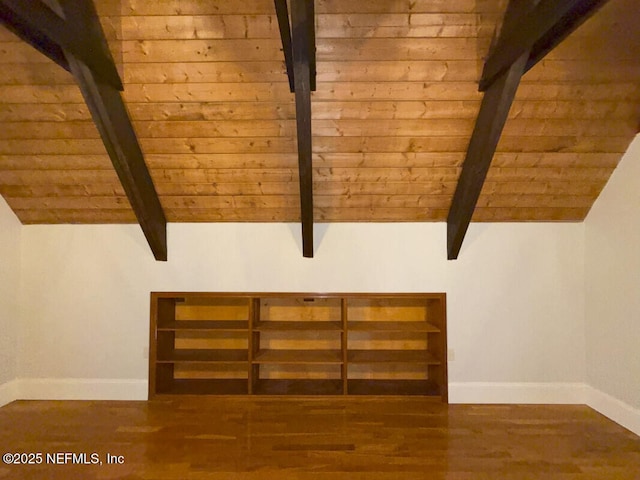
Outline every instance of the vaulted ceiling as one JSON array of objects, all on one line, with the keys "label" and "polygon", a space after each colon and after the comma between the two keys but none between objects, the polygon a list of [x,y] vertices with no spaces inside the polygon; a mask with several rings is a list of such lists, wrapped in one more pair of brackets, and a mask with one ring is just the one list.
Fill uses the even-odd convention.
[{"label": "vaulted ceiling", "polygon": [[[316,0],[317,89],[311,94],[314,221],[319,222],[417,222],[446,220],[483,96],[477,87],[490,46],[505,14],[506,0]],[[289,87],[273,0],[94,0],[100,20],[125,89],[122,95],[168,222],[294,222],[300,220],[295,101]],[[473,215],[473,221],[583,221],[636,132],[640,121],[640,15],[636,0],[611,0],[523,77]],[[4,28],[0,28],[0,192],[22,223],[136,223],[136,218],[73,76]]]}]

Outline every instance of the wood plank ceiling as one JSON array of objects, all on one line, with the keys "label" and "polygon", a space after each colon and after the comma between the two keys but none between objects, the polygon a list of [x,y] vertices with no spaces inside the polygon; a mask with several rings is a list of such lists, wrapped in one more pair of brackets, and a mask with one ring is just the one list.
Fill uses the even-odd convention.
[{"label": "wood plank ceiling", "polygon": [[[317,90],[312,95],[314,221],[318,222],[445,221],[480,105],[478,82],[495,30],[505,12],[505,0],[316,0]],[[273,0],[94,0],[124,86],[123,95],[168,222],[266,221],[293,222],[300,220],[294,95],[290,92]],[[584,218],[638,129],[640,108],[640,13],[635,0],[612,0],[523,77],[472,221],[580,221]],[[2,27],[0,31],[0,192],[23,223],[124,223],[137,221],[73,77]]]}]

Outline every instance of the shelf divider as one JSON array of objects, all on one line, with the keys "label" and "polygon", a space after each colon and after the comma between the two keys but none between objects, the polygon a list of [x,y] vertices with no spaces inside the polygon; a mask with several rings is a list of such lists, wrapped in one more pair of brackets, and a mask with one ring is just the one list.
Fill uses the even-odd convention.
[{"label": "shelf divider", "polygon": [[348,306],[346,298],[341,298],[342,332],[341,340],[342,356],[341,376],[342,382],[342,391],[346,396],[348,393],[348,329]]}]

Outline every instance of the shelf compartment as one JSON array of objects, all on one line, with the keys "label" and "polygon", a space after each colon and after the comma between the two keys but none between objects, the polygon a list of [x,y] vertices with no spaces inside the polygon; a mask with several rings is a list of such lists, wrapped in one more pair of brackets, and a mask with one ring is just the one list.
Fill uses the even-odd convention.
[{"label": "shelf compartment", "polygon": [[327,350],[341,350],[341,338],[342,332],[339,330],[279,330],[269,329],[253,333],[259,334],[260,350],[289,350],[304,351]]},{"label": "shelf compartment", "polygon": [[170,322],[158,328],[158,331],[226,331],[230,332],[235,331],[248,331],[249,323],[248,321],[236,320],[179,320],[174,322]]},{"label": "shelf compartment", "polygon": [[163,388],[158,388],[158,394],[177,395],[218,395],[222,394],[233,395],[244,395],[248,394],[248,381],[240,379],[173,379],[169,385]]},{"label": "shelf compartment", "polygon": [[342,380],[335,380],[281,379],[262,379],[257,381],[254,389],[254,393],[261,395],[343,395]]},{"label": "shelf compartment", "polygon": [[175,320],[181,321],[198,320],[225,321],[230,320],[247,321],[249,318],[249,298],[218,297],[218,298],[184,295],[184,301],[176,301],[175,306]]},{"label": "shelf compartment", "polygon": [[433,299],[415,297],[415,298],[375,297],[373,298],[347,298],[347,304],[348,316],[351,321],[379,321],[383,322],[392,321],[429,321],[430,306]]},{"label": "shelf compartment", "polygon": [[337,321],[342,318],[342,307],[340,298],[321,298],[313,297],[264,297],[260,299],[259,317],[263,321],[294,321],[298,322],[303,321],[332,322]]},{"label": "shelf compartment", "polygon": [[348,395],[418,395],[431,396],[440,395],[440,390],[438,386],[435,382],[428,380],[391,380],[349,379],[347,385]]},{"label": "shelf compartment", "polygon": [[375,332],[400,332],[411,333],[415,332],[422,333],[440,333],[440,329],[433,324],[423,321],[348,321],[348,330],[355,332],[364,332],[368,331]]},{"label": "shelf compartment", "polygon": [[329,364],[323,363],[313,364],[265,363],[259,365],[259,379],[272,380],[341,380],[341,364]]},{"label": "shelf compartment", "polygon": [[341,350],[278,350],[272,349],[258,351],[253,360],[253,364],[265,364],[269,363],[282,364],[342,364],[342,354]]},{"label": "shelf compartment", "polygon": [[174,332],[170,331],[159,331],[157,335],[174,335],[173,345],[176,350],[239,350],[248,348],[248,331],[208,330],[209,331],[197,330],[179,330]]},{"label": "shelf compartment", "polygon": [[351,363],[347,365],[347,378],[350,380],[429,380],[429,367],[423,363]]},{"label": "shelf compartment", "polygon": [[158,359],[158,363],[177,363],[181,362],[210,363],[223,363],[248,362],[248,351],[245,349],[241,350],[231,349],[219,349],[215,350],[195,349],[177,349],[172,351],[167,352]]},{"label": "shelf compartment", "polygon": [[261,321],[254,328],[255,331],[342,331],[342,327],[341,322],[337,321]]},{"label": "shelf compartment", "polygon": [[439,365],[440,361],[427,351],[417,350],[350,350],[348,353],[348,363],[409,363],[433,365]]},{"label": "shelf compartment", "polygon": [[429,348],[429,333],[422,331],[387,331],[360,330],[349,332],[347,343],[348,350],[372,350],[377,351],[381,350],[386,351],[400,350],[415,351],[427,351]]}]

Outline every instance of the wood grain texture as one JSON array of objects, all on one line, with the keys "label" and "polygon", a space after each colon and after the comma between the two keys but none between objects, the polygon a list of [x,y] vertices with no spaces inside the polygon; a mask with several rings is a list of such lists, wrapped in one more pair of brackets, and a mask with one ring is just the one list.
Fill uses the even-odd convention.
[{"label": "wood grain texture", "polygon": [[2,465],[0,473],[8,478],[59,479],[145,478],[151,480],[179,480],[195,478],[254,480],[277,478],[352,479],[423,479],[426,471],[434,478],[475,479],[479,478],[572,480],[637,479],[637,466],[640,462],[640,438],[585,406],[495,405],[445,405],[419,398],[293,398],[289,399],[236,397],[199,399],[191,398],[145,402],[18,401],[0,409],[0,447],[3,452],[21,451],[64,452],[97,452],[104,462],[107,453],[124,456],[123,465]]},{"label": "wood grain texture", "polygon": [[[355,0],[351,2],[316,0],[317,89],[311,96],[314,216],[325,221],[443,221],[482,100],[477,83],[507,2],[500,0]],[[292,199],[300,193],[290,178],[296,167],[295,103],[289,89],[273,0],[250,0],[239,2],[185,0],[94,0],[125,89],[123,95],[162,204],[170,221],[299,221]],[[523,77],[472,220],[477,221],[581,221],[638,130],[640,116],[639,11],[633,0],[617,0],[606,5]],[[24,223],[132,222],[131,212],[72,76],[8,31],[0,28],[0,192]]]}]

